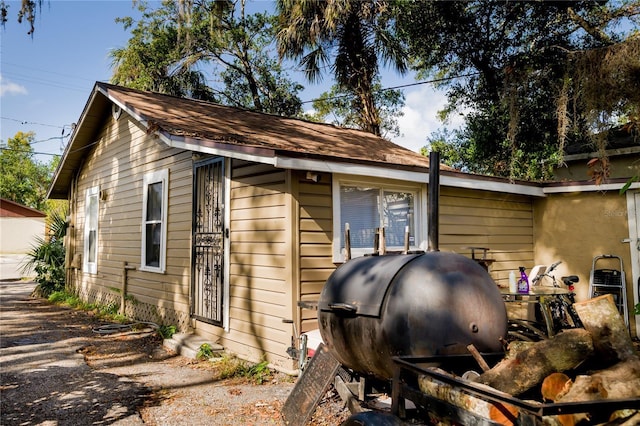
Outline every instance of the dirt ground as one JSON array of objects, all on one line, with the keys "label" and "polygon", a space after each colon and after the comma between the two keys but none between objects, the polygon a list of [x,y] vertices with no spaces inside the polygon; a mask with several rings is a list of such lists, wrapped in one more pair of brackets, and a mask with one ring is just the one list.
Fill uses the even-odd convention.
[{"label": "dirt ground", "polygon": [[[124,331],[112,334],[98,334],[94,330],[105,323],[88,313],[54,305],[29,296],[34,283],[0,281],[0,425],[104,425],[283,425],[280,410],[294,386],[295,378],[275,372],[260,386],[245,379],[219,379],[219,369],[215,363],[184,358],[163,347],[161,338],[151,330]],[[329,389],[308,424],[315,425],[338,425],[349,415],[336,393]]]}]

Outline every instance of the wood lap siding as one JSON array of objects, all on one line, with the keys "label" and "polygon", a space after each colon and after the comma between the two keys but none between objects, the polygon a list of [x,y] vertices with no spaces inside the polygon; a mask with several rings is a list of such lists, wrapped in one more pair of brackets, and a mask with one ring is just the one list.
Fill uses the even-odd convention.
[{"label": "wood lap siding", "polygon": [[471,252],[467,247],[473,246],[489,248],[488,257],[496,260],[489,268],[492,276],[499,284],[507,286],[508,272],[512,270],[517,271],[518,266],[532,267],[534,260],[533,205],[530,197],[493,192],[442,187],[440,197],[439,241],[441,250],[455,252],[470,256]]},{"label": "wood lap siding", "polygon": [[[231,351],[257,361],[266,353],[268,360],[282,365],[287,356],[285,351],[291,338],[287,326],[281,319],[291,317],[290,309],[287,259],[286,259],[288,236],[291,224],[287,216],[286,171],[269,166],[233,159],[231,169],[230,207],[227,211],[230,219],[230,296],[229,300],[230,312],[229,333],[223,334],[222,344]],[[220,335],[221,329],[210,331]]]},{"label": "wood lap siding", "polygon": [[96,138],[97,145],[88,150],[78,181],[76,227],[77,253],[83,253],[85,196],[87,188],[97,186],[107,194],[106,199],[99,201],[99,231],[98,273],[94,275],[81,273],[82,285],[88,294],[119,297],[115,289],[120,289],[122,284],[123,261],[139,269],[141,260],[141,230],[143,195],[143,174],[165,168],[169,168],[169,195],[167,241],[167,262],[165,274],[144,272],[137,269],[128,272],[127,294],[133,297],[138,302],[178,311],[187,319],[189,310],[188,299],[189,292],[192,164],[191,153],[167,147],[152,137],[127,117],[123,115],[117,122],[109,118]]},{"label": "wood lap siding", "polygon": [[[331,176],[327,174],[321,174],[318,183],[306,179],[304,174],[300,171],[298,182],[299,215],[300,229],[300,300],[313,302],[318,300],[324,284],[336,267],[332,259],[332,213]],[[303,332],[318,328],[316,311],[302,309],[301,314],[301,328]]]}]

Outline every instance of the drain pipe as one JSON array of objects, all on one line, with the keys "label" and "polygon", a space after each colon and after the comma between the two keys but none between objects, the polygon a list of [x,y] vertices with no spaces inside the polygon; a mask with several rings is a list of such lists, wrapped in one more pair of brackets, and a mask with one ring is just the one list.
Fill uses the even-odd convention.
[{"label": "drain pipe", "polygon": [[439,251],[439,193],[440,189],[439,182],[439,169],[440,159],[439,152],[431,151],[429,157],[429,174],[428,197],[427,220],[428,218],[428,251],[430,252]]},{"label": "drain pipe", "polygon": [[128,274],[128,270],[136,270],[135,266],[129,265],[128,262],[124,261],[123,264],[122,280],[121,287],[122,285],[121,291],[121,295],[120,314],[125,316],[125,305],[127,288]]}]

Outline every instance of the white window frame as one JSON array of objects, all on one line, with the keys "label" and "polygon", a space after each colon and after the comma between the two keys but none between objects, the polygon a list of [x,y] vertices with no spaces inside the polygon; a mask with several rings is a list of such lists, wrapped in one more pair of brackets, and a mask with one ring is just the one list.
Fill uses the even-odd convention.
[{"label": "white window frame", "polygon": [[[99,233],[99,209],[100,205],[99,200],[99,187],[97,186],[87,188],[85,198],[84,236],[83,245],[83,272],[91,274],[97,274],[98,251]],[[94,261],[90,263],[90,246],[89,241],[92,229],[95,233],[95,239],[93,247],[94,253],[93,252]],[[90,204],[93,197],[96,204],[95,217],[91,218]],[[95,229],[91,228],[91,223],[95,224]]]},{"label": "white window frame", "polygon": [[[333,262],[340,263],[345,262],[345,254],[342,250],[344,237],[341,228],[342,221],[341,216],[341,187],[346,186],[353,186],[374,187],[389,191],[413,192],[415,197],[414,204],[414,238],[409,250],[426,250],[427,244],[427,219],[426,215],[427,209],[427,199],[426,184],[373,178],[362,179],[362,178],[334,174],[332,187],[333,215]],[[359,257],[373,252],[373,239],[369,248],[351,248],[351,258]],[[404,247],[387,247],[387,250],[400,250]]]},{"label": "white window frame", "polygon": [[[141,235],[141,253],[140,270],[158,273],[165,273],[166,267],[166,255],[168,196],[169,174],[168,168],[145,174],[143,178],[143,199],[142,212]],[[147,225],[148,221],[146,216],[149,190],[149,186],[157,183],[162,183],[162,193],[161,197],[162,201],[161,218],[159,223],[161,224],[160,251],[159,266],[146,265],[146,241]]]}]

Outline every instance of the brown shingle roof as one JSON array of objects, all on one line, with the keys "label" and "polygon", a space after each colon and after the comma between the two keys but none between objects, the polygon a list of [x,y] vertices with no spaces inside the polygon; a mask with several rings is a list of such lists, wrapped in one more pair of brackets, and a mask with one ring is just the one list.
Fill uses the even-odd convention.
[{"label": "brown shingle roof", "polygon": [[180,98],[161,94],[140,91],[128,88],[102,83],[96,83],[99,88],[142,118],[152,130],[158,130],[172,136],[191,138],[204,144],[221,143],[235,146],[239,148],[268,149],[280,154],[298,157],[321,158],[343,161],[387,164],[395,168],[414,167],[428,167],[428,158],[375,135],[362,131],[250,111],[197,100]]}]

